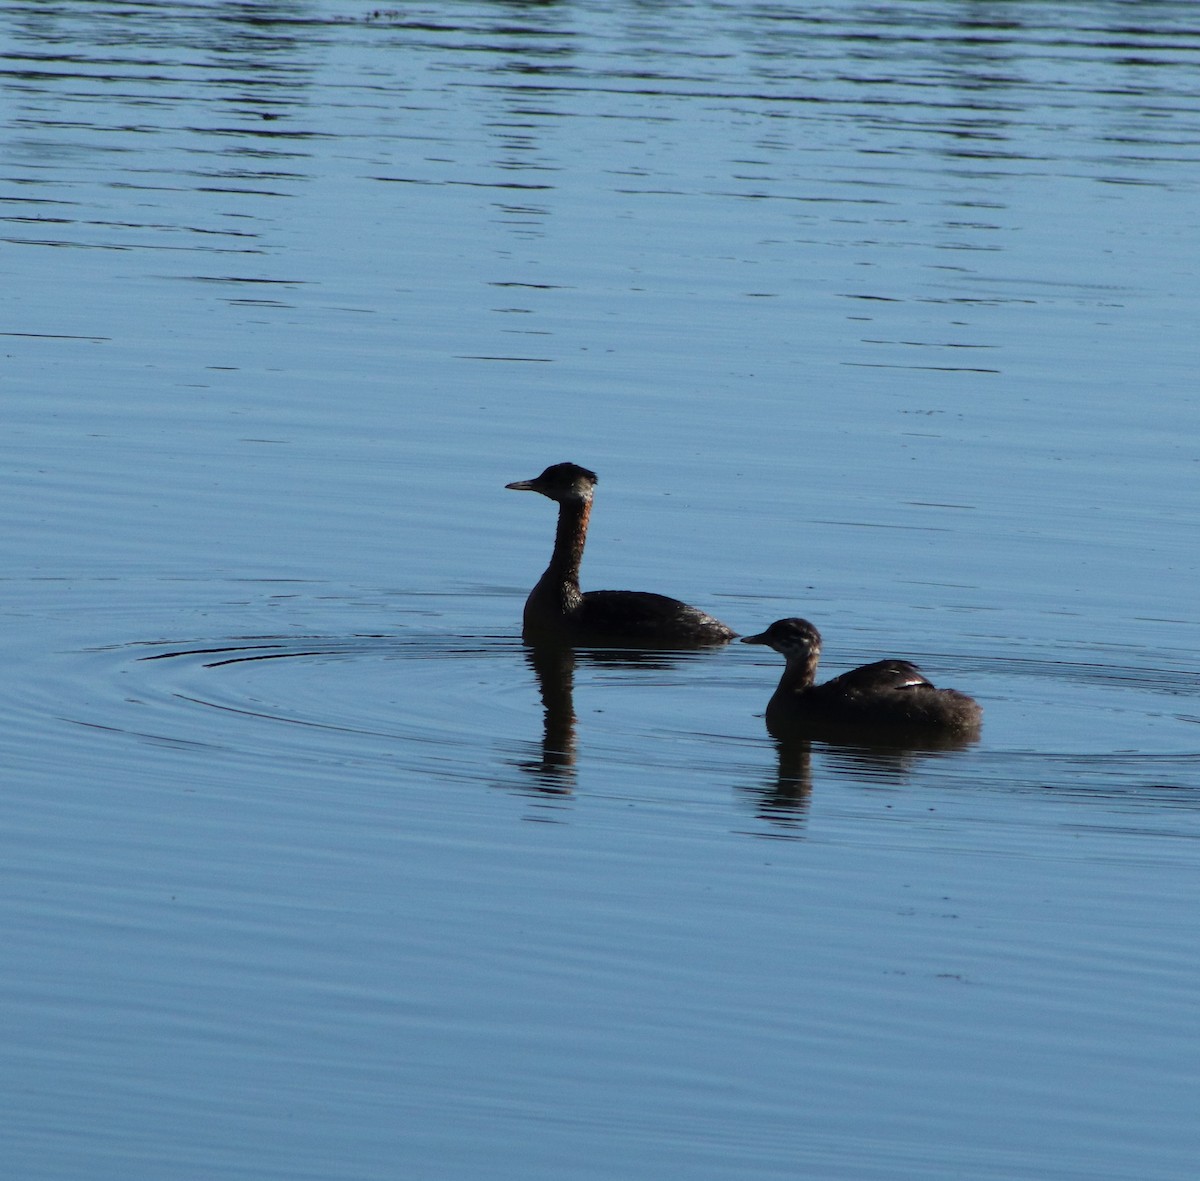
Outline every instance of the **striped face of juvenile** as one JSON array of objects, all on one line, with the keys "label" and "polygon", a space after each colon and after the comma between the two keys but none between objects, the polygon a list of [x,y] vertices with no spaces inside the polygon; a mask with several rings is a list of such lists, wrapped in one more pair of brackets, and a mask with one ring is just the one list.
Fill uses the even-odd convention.
[{"label": "striped face of juvenile", "polygon": [[786,657],[808,657],[820,651],[821,637],[814,626],[805,620],[797,618],[788,618],[776,621],[761,634],[743,638],[743,642],[766,645]]}]

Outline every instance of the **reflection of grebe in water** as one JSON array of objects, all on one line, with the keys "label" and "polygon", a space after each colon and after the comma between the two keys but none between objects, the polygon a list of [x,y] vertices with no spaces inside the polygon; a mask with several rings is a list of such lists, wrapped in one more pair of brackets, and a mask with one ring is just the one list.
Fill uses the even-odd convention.
[{"label": "reflection of grebe in water", "polygon": [[779,619],[761,634],[743,638],[744,643],[767,645],[785,657],[786,667],[766,710],[767,727],[773,734],[802,732],[836,741],[879,741],[902,743],[904,739],[924,736],[950,738],[952,746],[978,732],[983,712],[975,700],[956,690],[935,688],[911,662],[891,658],[862,666],[817,686],[815,681],[822,640],[815,627],[804,619]]},{"label": "reflection of grebe in water", "polygon": [[574,788],[577,752],[576,721],[573,700],[575,653],[570,647],[561,645],[531,645],[526,648],[526,658],[535,674],[544,710],[543,737],[539,759],[523,764],[524,769],[531,774],[536,789],[542,793],[569,794]]},{"label": "reflection of grebe in water", "polygon": [[774,773],[759,784],[741,788],[756,801],[757,815],[786,830],[804,826],[813,791],[819,790],[821,782],[847,778],[858,786],[867,783],[901,785],[918,772],[921,762],[969,748],[978,738],[978,730],[907,733],[870,731],[858,726],[855,738],[849,728],[776,724],[772,729],[778,762]]},{"label": "reflection of grebe in water", "polygon": [[579,650],[568,644],[546,644],[525,645],[525,657],[535,676],[543,707],[543,737],[536,757],[525,758],[517,764],[526,775],[534,791],[540,795],[570,795],[575,788],[578,747],[574,701],[574,681],[577,664],[604,670],[653,670],[663,673],[687,658],[680,652],[630,648],[618,649],[601,647]]},{"label": "reflection of grebe in water", "polygon": [[579,574],[597,478],[594,473],[570,462],[552,465],[533,479],[509,483],[506,488],[538,492],[559,504],[557,528],[551,562],[525,602],[523,636],[532,642],[678,647],[700,647],[728,642],[736,633],[715,618],[674,598],[647,592],[599,590],[585,593],[580,590]]}]

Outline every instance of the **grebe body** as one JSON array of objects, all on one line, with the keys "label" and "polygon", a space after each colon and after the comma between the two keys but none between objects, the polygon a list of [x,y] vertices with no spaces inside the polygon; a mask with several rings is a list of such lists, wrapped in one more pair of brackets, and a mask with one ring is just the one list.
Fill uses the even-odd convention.
[{"label": "grebe body", "polygon": [[911,661],[887,659],[861,666],[819,685],[815,683],[822,641],[817,629],[805,619],[789,618],[776,621],[762,634],[742,638],[744,643],[767,645],[785,657],[786,665],[780,681],[766,708],[767,728],[774,734],[807,730],[817,737],[827,733],[842,740],[931,735],[969,735],[978,731],[982,721],[982,709],[974,699],[956,690],[936,688]]},{"label": "grebe body", "polygon": [[726,643],[737,634],[714,617],[673,598],[649,592],[603,590],[582,592],[578,580],[597,479],[595,473],[574,463],[559,463],[546,468],[538,477],[506,484],[507,489],[537,492],[558,503],[558,520],[551,562],[527,598],[523,619],[523,636],[527,641],[578,644],[683,647],[700,647]]}]

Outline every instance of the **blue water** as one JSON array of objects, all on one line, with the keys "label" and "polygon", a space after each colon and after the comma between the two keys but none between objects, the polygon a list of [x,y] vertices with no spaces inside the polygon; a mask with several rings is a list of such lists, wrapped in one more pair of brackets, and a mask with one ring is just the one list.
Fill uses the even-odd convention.
[{"label": "blue water", "polygon": [[[17,3],[0,1],[0,443],[4,684],[0,709],[4,1174],[24,1178],[908,1178],[1191,1180],[1198,1153],[1195,899],[1200,799],[1196,346],[1200,33],[1191,4],[643,4]],[[776,750],[761,719],[781,661],[763,648],[629,657],[581,651],[570,667],[537,668],[519,643],[521,603],[549,556],[553,506],[502,487],[567,458],[600,472],[584,583],[679,594],[747,633],[794,613],[819,624],[829,674],[889,654],[984,703],[983,738],[959,751]]]}]

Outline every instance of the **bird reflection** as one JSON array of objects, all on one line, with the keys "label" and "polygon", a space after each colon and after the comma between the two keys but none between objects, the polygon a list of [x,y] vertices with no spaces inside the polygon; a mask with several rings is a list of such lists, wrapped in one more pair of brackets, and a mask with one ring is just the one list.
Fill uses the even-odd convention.
[{"label": "bird reflection", "polygon": [[792,828],[803,827],[807,822],[812,790],[812,743],[804,741],[776,742],[778,761],[775,775],[760,786],[750,788],[749,792],[758,799],[756,813],[760,819],[768,820],[782,827]]},{"label": "bird reflection", "polygon": [[562,643],[526,643],[524,654],[537,682],[543,706],[543,735],[536,756],[517,763],[533,790],[543,795],[568,795],[575,789],[578,744],[573,696],[575,670],[578,661],[613,668],[666,669],[681,658],[681,654],[662,650],[578,648]]},{"label": "bird reflection", "polygon": [[525,657],[536,678],[543,706],[543,734],[539,757],[519,764],[536,791],[551,794],[568,794],[574,789],[577,752],[576,718],[573,702],[575,651],[567,645],[526,645]]},{"label": "bird reflection", "polygon": [[814,754],[820,755],[819,768],[829,778],[845,779],[858,784],[902,785],[922,762],[967,749],[979,740],[978,733],[932,735],[893,741],[877,741],[870,744],[831,732],[827,728],[819,732],[799,727],[781,727],[777,725],[770,728],[776,750],[777,764],[773,775],[747,791],[755,797],[757,816],[782,828],[803,827],[807,822],[814,785]]}]

